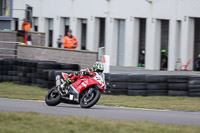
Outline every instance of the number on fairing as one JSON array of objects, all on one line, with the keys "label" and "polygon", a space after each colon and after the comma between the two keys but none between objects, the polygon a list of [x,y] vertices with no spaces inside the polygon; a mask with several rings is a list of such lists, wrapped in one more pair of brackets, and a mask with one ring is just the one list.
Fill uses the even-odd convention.
[{"label": "number on fairing", "polygon": [[101,84],[102,84],[102,80],[101,75],[100,77],[98,73],[95,78],[95,80],[96,80]]}]

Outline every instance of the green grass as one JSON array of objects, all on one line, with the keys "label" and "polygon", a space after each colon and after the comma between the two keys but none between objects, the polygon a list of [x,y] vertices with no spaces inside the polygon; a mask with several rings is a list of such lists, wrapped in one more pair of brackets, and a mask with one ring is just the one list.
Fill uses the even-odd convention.
[{"label": "green grass", "polygon": [[[177,97],[157,96],[151,96],[147,97],[137,96],[138,97],[132,96],[120,96],[102,95],[100,101],[96,104],[102,105],[113,106],[126,107],[137,108],[158,109],[164,109],[181,110],[200,111],[200,98],[184,97]],[[9,98],[21,99],[30,100],[44,100],[44,98],[48,90],[46,89],[41,89],[37,87],[27,86],[18,85],[11,83],[0,83],[0,97]]]},{"label": "green grass", "polygon": [[138,108],[157,109],[162,109],[181,110],[185,110],[196,111],[200,111],[200,97],[195,97],[197,98],[191,97],[177,97],[159,96],[150,96],[146,97],[140,96],[114,96],[102,95],[101,100],[97,103],[101,105],[112,106],[127,107],[134,108]]},{"label": "green grass", "polygon": [[199,133],[200,129],[200,127],[196,126],[184,126],[176,125],[160,124],[153,122],[148,122],[128,121],[121,121],[90,118],[91,117],[77,117],[73,116],[69,117],[53,116],[49,115],[45,115],[31,112],[27,113],[5,113],[0,112],[0,132],[3,133],[81,133],[135,133]]},{"label": "green grass", "polygon": [[46,95],[48,90],[47,89],[43,89],[36,87],[30,86],[26,86],[14,84],[10,82],[3,82],[5,83],[0,83],[0,97],[7,98],[21,99],[28,100],[44,100],[45,95]]}]

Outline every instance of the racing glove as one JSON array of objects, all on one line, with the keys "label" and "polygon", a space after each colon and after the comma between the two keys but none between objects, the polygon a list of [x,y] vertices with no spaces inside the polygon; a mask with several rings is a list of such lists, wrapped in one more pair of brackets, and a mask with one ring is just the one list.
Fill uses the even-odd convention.
[{"label": "racing glove", "polygon": [[69,85],[71,83],[71,79],[69,78],[67,78],[66,81]]}]

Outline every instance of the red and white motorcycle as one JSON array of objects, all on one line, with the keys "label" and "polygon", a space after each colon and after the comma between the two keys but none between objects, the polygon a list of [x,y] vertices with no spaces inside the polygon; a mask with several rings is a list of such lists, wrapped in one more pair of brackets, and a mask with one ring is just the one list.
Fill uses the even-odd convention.
[{"label": "red and white motorcycle", "polygon": [[49,90],[47,95],[45,97],[45,101],[47,105],[51,106],[55,106],[62,102],[64,103],[73,104],[81,104],[79,105],[83,108],[89,108],[95,105],[98,101],[100,99],[101,93],[103,93],[105,86],[104,77],[103,73],[95,72],[91,75],[91,74],[82,75],[74,82],[70,84],[68,84],[64,81],[67,79],[69,75],[65,73],[62,73],[62,79],[60,75],[57,75],[56,78],[56,86]]}]

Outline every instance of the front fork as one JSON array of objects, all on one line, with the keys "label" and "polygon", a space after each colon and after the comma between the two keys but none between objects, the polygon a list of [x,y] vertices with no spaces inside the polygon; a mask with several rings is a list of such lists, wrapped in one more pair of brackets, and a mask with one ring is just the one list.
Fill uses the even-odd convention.
[{"label": "front fork", "polygon": [[87,93],[87,96],[91,95],[94,90],[93,88],[90,88]]}]

